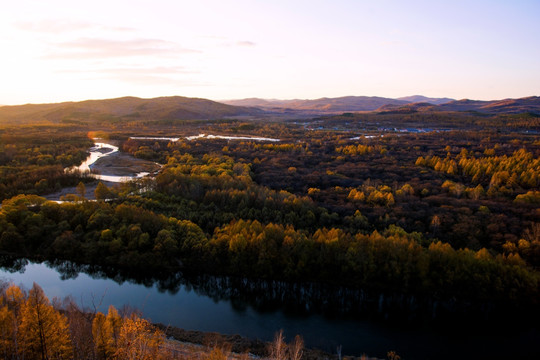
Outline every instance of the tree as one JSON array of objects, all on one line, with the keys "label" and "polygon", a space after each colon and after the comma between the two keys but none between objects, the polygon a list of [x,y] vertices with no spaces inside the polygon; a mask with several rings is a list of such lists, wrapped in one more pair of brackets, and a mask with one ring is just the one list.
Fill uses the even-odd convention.
[{"label": "tree", "polygon": [[106,319],[107,325],[111,331],[111,338],[112,346],[116,349],[118,346],[118,340],[120,336],[120,328],[121,330],[123,320],[122,319],[115,307],[111,305],[108,310],[108,313]]},{"label": "tree", "polygon": [[109,188],[101,182],[99,182],[95,190],[94,189],[94,194],[97,200],[105,200],[111,197],[111,192]]},{"label": "tree", "polygon": [[85,198],[86,192],[86,186],[81,182],[80,181],[76,187],[76,190],[82,200],[86,199]]},{"label": "tree", "polygon": [[133,314],[131,317],[124,319],[123,324],[120,330],[116,355],[121,360],[152,360],[161,358],[160,347],[164,341],[164,334],[160,331],[152,327],[148,321]]},{"label": "tree", "polygon": [[274,340],[270,345],[270,359],[275,360],[286,360],[287,345],[284,339],[283,330],[281,330],[275,334]]},{"label": "tree", "polygon": [[304,343],[302,337],[298,335],[297,334],[294,340],[290,345],[289,343],[289,359],[292,360],[299,360],[302,358],[303,352]]},{"label": "tree", "polygon": [[113,330],[110,322],[108,322],[106,317],[102,312],[98,312],[94,318],[92,325],[92,333],[94,341],[95,347],[95,352],[97,359],[108,359],[112,357],[116,349],[113,346]]},{"label": "tree", "polygon": [[25,301],[25,296],[19,287],[15,285],[11,285],[6,290],[2,298],[2,302],[5,304],[0,311],[1,315],[0,314],[1,340],[2,341],[1,348],[3,353],[13,356],[19,353],[19,333],[21,310]]},{"label": "tree", "polygon": [[14,316],[13,312],[9,309],[7,305],[3,305],[0,309],[0,356],[5,359],[7,359],[16,353],[16,346],[15,348],[16,341],[16,337],[12,336],[15,334],[15,326]]},{"label": "tree", "polygon": [[29,291],[28,298],[22,309],[22,315],[20,331],[25,359],[57,360],[68,359],[72,357],[72,348],[68,325],[67,318],[54,309],[40,286],[34,283],[32,289]]}]

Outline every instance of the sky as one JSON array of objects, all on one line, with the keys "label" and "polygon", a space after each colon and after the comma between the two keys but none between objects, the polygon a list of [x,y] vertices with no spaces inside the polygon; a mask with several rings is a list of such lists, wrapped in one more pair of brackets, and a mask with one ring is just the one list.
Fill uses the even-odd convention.
[{"label": "sky", "polygon": [[396,97],[420,94],[425,96],[489,100],[540,95],[540,0],[441,1],[341,0],[229,0],[127,0],[57,0],[19,1],[0,0],[0,104],[6,105],[99,99],[132,96],[147,98],[176,95],[221,100],[253,97],[283,99],[308,99],[354,95]]}]

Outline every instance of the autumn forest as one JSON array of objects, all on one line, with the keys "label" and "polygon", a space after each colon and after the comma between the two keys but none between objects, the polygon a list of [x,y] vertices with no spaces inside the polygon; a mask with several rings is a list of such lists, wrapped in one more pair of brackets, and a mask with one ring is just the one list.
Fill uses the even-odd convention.
[{"label": "autumn forest", "polygon": [[[61,122],[42,120],[18,126],[8,122],[0,126],[0,253],[5,257],[100,266],[118,272],[151,275],[159,279],[180,271],[188,276],[210,275],[294,284],[313,284],[456,303],[456,309],[486,309],[509,317],[526,313],[536,318],[540,290],[540,147],[538,115],[533,113],[484,115],[473,112],[392,112],[350,113],[312,117],[230,118],[210,120],[156,120],[127,117],[90,118],[78,113],[64,114]],[[37,286],[25,294],[13,284],[2,291],[0,326],[3,330],[1,353],[40,359],[30,311],[42,311],[58,329],[68,328],[66,305],[45,303],[43,291]],[[123,352],[128,330],[151,333],[144,351],[159,351],[164,336],[136,315],[119,316],[113,308],[108,315],[95,314],[91,324],[94,350],[79,358],[104,358]],[[158,170],[146,176],[119,184],[96,180],[91,173],[64,170],[82,164],[96,139],[118,146],[121,153],[135,160],[160,164]],[[50,359],[72,358],[76,348],[66,340],[71,335],[58,332]],[[68,188],[75,190],[55,201],[49,196]],[[4,334],[14,334],[13,325],[25,340],[17,341]],[[198,134],[221,135],[215,138],[186,138]],[[115,332],[115,349],[105,338]],[[258,137],[270,138],[275,141],[259,141]]]}]

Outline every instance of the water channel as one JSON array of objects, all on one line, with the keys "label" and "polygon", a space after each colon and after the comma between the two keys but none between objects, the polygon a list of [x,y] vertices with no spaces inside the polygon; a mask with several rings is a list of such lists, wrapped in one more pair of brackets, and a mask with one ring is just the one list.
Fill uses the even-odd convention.
[{"label": "water channel", "polygon": [[[540,358],[540,332],[538,326],[524,325],[518,319],[513,323],[491,321],[483,323],[482,317],[434,320],[424,314],[434,312],[437,304],[415,305],[415,299],[399,300],[410,305],[403,309],[392,307],[392,302],[380,296],[366,296],[365,300],[356,300],[363,297],[362,293],[303,287],[292,287],[252,282],[232,281],[222,278],[184,279],[179,273],[158,282],[147,279],[137,281],[112,273],[89,271],[68,263],[54,266],[23,261],[24,266],[4,265],[0,270],[0,277],[29,289],[35,281],[43,288],[49,298],[72,295],[81,305],[91,307],[100,303],[99,310],[106,311],[110,304],[118,308],[128,305],[142,310],[144,316],[153,321],[190,330],[207,331],[271,340],[275,332],[283,328],[289,341],[297,334],[301,334],[308,346],[335,353],[337,345],[342,345],[344,354],[359,356],[365,354],[383,359],[388,351],[394,350],[405,359],[417,359]],[[118,148],[110,144],[96,143],[89,158],[80,169],[89,168],[100,158],[116,153]],[[425,307],[419,320],[412,309]]]},{"label": "water channel", "polygon": [[[388,350],[394,350],[405,359],[537,358],[540,352],[536,345],[540,335],[538,329],[483,326],[477,323],[443,323],[436,326],[426,324],[394,322],[386,319],[385,311],[369,307],[353,315],[325,310],[318,307],[308,310],[308,304],[301,303],[310,297],[290,296],[267,284],[229,281],[223,278],[208,277],[195,280],[184,279],[178,273],[170,279],[162,279],[159,283],[146,280],[145,284],[116,275],[112,280],[99,271],[78,272],[82,270],[69,262],[54,266],[23,261],[23,266],[9,266],[0,268],[0,277],[29,289],[35,281],[42,287],[49,298],[71,296],[80,304],[91,308],[97,304],[100,311],[106,311],[110,304],[118,308],[127,305],[141,309],[144,316],[153,321],[190,330],[207,331],[271,340],[276,330],[283,329],[288,340],[300,333],[304,338],[307,346],[320,348],[333,353],[338,345],[342,345],[344,354],[367,355],[383,358]],[[324,297],[324,292],[306,288],[302,292],[314,292],[314,297]],[[303,311],[295,311],[291,303],[291,298],[297,298],[297,308]]]}]

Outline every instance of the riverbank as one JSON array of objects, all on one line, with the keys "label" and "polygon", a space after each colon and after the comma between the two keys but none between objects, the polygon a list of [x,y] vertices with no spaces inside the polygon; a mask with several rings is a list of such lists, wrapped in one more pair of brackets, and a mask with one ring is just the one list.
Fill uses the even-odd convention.
[{"label": "riverbank", "polygon": [[[101,147],[97,148],[85,163],[79,167],[79,171],[84,171],[84,167],[88,167],[86,171],[91,170],[95,180],[85,184],[86,191],[85,198],[89,200],[95,200],[94,192],[100,181],[108,187],[112,187],[121,182],[130,180],[157,173],[162,166],[152,161],[136,158],[130,154],[114,150],[117,146],[108,144],[100,143]],[[47,200],[58,201],[64,196],[71,194],[75,194],[79,195],[76,186],[63,188],[55,193],[48,194],[44,196]],[[111,146],[111,148],[107,148],[107,144]],[[89,162],[89,165],[84,165]],[[90,160],[94,157],[96,159]]]},{"label": "riverbank", "polygon": [[92,172],[97,174],[101,177],[116,177],[120,178],[124,177],[131,178],[136,177],[140,174],[147,174],[157,172],[161,166],[154,162],[147,160],[136,158],[130,154],[119,152],[115,152],[108,156],[100,158],[91,166]]},{"label": "riverbank", "polygon": [[[269,356],[269,348],[271,343],[262,341],[258,339],[252,339],[236,335],[226,335],[214,332],[207,332],[187,330],[171,326],[166,326],[160,323],[154,325],[165,333],[168,338],[177,341],[189,350],[204,354],[211,352],[213,346],[217,345],[229,348],[231,352],[237,355],[244,354],[250,354],[252,358],[265,358]],[[302,360],[321,360],[325,359],[332,360],[336,360],[341,358],[336,354],[332,354],[318,349],[308,348],[304,348]],[[377,358],[369,357],[364,355],[360,357],[342,355],[341,359],[346,360],[377,360]],[[292,339],[285,338],[289,343]]]}]

